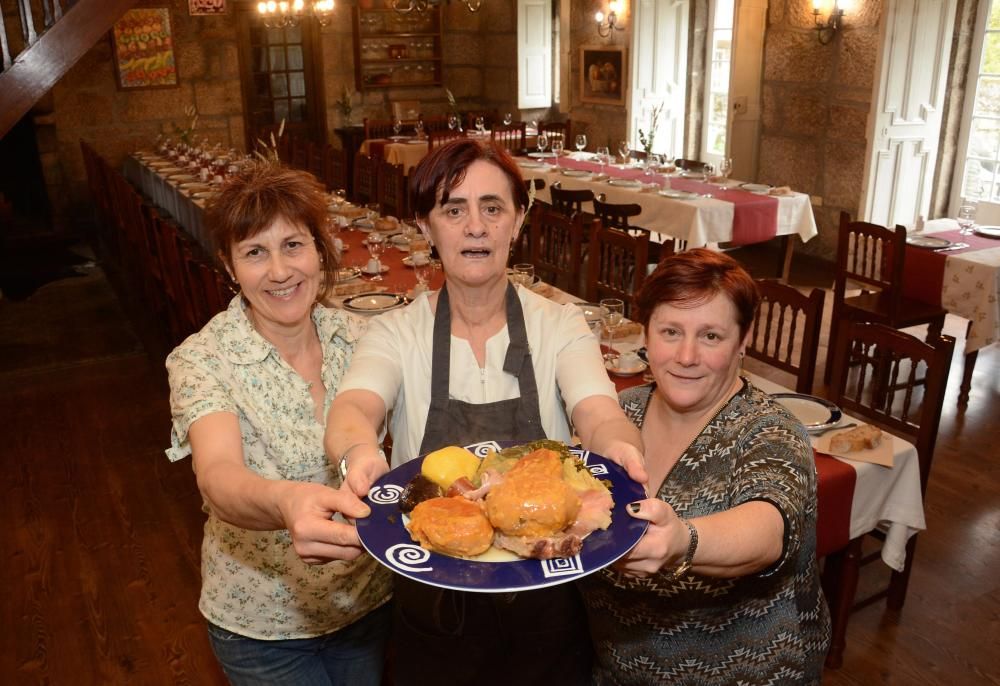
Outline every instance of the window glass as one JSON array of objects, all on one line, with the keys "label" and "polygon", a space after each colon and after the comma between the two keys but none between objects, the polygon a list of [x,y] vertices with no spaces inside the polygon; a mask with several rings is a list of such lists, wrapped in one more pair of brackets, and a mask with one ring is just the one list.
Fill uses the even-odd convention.
[{"label": "window glass", "polygon": [[998,160],[1000,160],[1000,2],[993,0],[987,17],[978,72],[973,66],[977,63],[974,56],[968,83],[973,86],[970,91],[974,98],[969,126],[965,165],[960,168],[962,172],[960,197],[1000,201],[1000,181],[997,177]]}]

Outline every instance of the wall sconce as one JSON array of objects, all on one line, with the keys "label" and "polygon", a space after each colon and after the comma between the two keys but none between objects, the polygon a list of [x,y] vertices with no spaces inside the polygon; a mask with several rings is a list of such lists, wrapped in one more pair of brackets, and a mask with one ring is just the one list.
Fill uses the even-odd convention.
[{"label": "wall sconce", "polygon": [[842,26],[843,18],[846,12],[850,10],[850,0],[833,0],[833,5],[825,22],[820,17],[821,9],[821,5],[825,4],[824,0],[813,0],[813,11],[815,27],[820,44],[825,45],[831,42],[837,32]]},{"label": "wall sconce", "polygon": [[621,0],[610,0],[608,8],[608,13],[606,17],[603,12],[599,11],[595,13],[595,19],[598,25],[597,29],[600,37],[609,37],[614,30],[625,31],[624,27],[618,25],[618,14],[622,11]]},{"label": "wall sconce", "polygon": [[[439,6],[443,4],[450,4],[450,0],[417,0],[392,0],[390,4],[392,9],[401,14],[405,14],[415,10],[419,12],[423,12],[432,7]],[[470,13],[478,12],[481,8],[485,0],[461,0],[462,3]]]},{"label": "wall sconce", "polygon": [[308,4],[308,11],[305,0],[294,0],[291,2],[270,0],[257,3],[257,12],[266,28],[296,27],[302,17],[313,16],[321,26],[326,26],[330,23],[334,6],[334,0],[314,0]]}]

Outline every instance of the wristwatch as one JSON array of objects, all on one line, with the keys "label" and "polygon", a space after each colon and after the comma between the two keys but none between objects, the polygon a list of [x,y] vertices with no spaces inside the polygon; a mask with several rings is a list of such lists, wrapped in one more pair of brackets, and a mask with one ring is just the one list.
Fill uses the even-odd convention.
[{"label": "wristwatch", "polygon": [[692,566],[694,557],[699,541],[698,532],[695,526],[688,520],[684,518],[680,518],[681,522],[686,525],[689,533],[689,544],[685,556],[683,560],[673,573],[674,579],[679,578],[687,572]]},{"label": "wristwatch", "polygon": [[[356,448],[363,445],[372,445],[369,443],[358,443],[349,447],[341,456],[338,462],[337,469],[342,479],[346,479],[348,469],[347,460],[350,452]],[[385,460],[388,462],[386,454],[381,446],[376,446],[378,454]]]}]

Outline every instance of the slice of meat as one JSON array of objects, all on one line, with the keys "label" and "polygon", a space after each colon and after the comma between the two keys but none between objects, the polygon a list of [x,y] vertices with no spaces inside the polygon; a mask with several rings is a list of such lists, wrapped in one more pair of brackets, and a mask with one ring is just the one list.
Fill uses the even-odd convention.
[{"label": "slice of meat", "polygon": [[565,532],[569,534],[575,534],[582,539],[594,531],[607,529],[611,522],[611,511],[614,504],[611,494],[605,489],[592,489],[577,493],[581,501],[581,506],[576,519]]},{"label": "slice of meat", "polygon": [[495,546],[511,551],[523,558],[546,559],[571,557],[579,553],[582,547],[582,537],[575,534],[565,533],[544,537],[509,536],[497,531],[494,541]]}]

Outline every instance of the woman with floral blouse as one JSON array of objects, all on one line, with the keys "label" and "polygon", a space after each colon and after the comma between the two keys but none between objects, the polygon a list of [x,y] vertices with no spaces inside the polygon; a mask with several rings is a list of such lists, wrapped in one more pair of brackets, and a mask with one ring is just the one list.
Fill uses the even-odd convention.
[{"label": "woman with floral blouse", "polygon": [[232,684],[379,684],[389,620],[385,604],[391,593],[390,574],[360,549],[355,529],[340,517],[366,517],[368,508],[337,490],[341,479],[324,455],[323,440],[327,410],[366,323],[346,313],[318,305],[337,268],[335,254],[323,227],[326,217],[323,189],[309,174],[273,165],[255,164],[231,178],[208,208],[207,222],[220,258],[241,291],[226,309],[172,352],[167,359],[173,419],[171,461],[190,455],[208,515],[203,536],[201,608],[214,650]]}]

